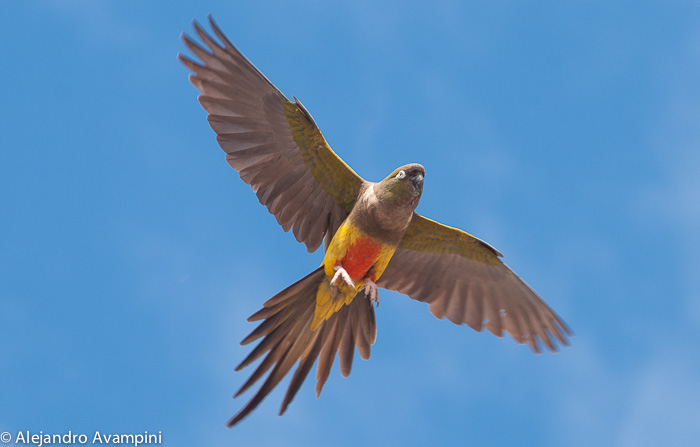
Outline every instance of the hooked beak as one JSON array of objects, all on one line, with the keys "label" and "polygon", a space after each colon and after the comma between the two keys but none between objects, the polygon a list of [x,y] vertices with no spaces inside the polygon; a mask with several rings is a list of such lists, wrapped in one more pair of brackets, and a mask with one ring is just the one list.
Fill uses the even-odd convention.
[{"label": "hooked beak", "polygon": [[417,194],[415,195],[419,195],[422,194],[423,184],[423,178],[424,178],[423,174],[418,173],[410,178],[410,181],[414,188]]}]

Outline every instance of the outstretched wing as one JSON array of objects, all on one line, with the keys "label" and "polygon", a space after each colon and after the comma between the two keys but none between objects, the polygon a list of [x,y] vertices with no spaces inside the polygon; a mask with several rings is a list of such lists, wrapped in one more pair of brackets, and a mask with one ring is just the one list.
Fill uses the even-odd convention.
[{"label": "outstretched wing", "polygon": [[563,345],[568,345],[566,337],[572,333],[562,320],[543,302],[540,297],[498,258],[502,255],[491,246],[461,230],[444,225],[414,213],[413,219],[400,244],[383,274],[378,281],[379,286],[406,294],[413,299],[429,303],[431,312],[439,319],[446,317],[455,324],[465,323],[477,331],[485,327],[500,338],[505,330],[519,343],[529,343],[535,352],[540,352],[538,339],[553,351],[557,350],[553,342],[555,336]]},{"label": "outstretched wing", "polygon": [[208,121],[216,133],[219,144],[226,153],[227,161],[253,189],[260,201],[276,218],[285,231],[291,230],[298,241],[305,243],[310,252],[315,251],[326,237],[328,241],[351,210],[364,180],[333,152],[308,112],[298,101],[291,102],[231,44],[210,16],[211,28],[222,43],[216,42],[196,21],[193,26],[207,48],[201,46],[183,33],[182,39],[202,63],[179,54],[179,59],[194,72],[189,79],[200,91],[199,101],[209,114]]}]

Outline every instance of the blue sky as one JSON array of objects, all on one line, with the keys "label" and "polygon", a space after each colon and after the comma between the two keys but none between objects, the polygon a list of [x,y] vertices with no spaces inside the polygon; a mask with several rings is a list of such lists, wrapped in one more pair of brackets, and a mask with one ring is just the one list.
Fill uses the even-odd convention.
[{"label": "blue sky", "polygon": [[[587,446],[694,445],[700,438],[700,82],[700,4],[691,1],[453,2],[229,2],[40,1],[3,3],[0,18],[0,45],[3,57],[0,116],[0,337],[2,341],[0,431],[141,433],[162,431],[165,445],[480,445]],[[176,54],[185,48],[178,37],[194,17],[204,22],[210,11],[231,40],[288,96],[295,95],[308,107],[334,150],[363,177],[376,181],[401,164],[420,161],[428,171],[418,212],[481,237],[502,251],[506,260],[575,330],[572,346],[557,354],[533,355],[527,347],[433,318],[426,305],[383,290],[377,314],[379,335],[370,361],[356,360],[351,377],[342,379],[336,366],[319,401],[308,379],[283,418],[276,416],[284,391],[279,388],[247,419],[230,432],[223,425],[246,401],[230,397],[248,376],[232,370],[250,349],[237,344],[255,325],[244,321],[270,296],[315,268],[321,260],[284,232],[226,162]]]}]

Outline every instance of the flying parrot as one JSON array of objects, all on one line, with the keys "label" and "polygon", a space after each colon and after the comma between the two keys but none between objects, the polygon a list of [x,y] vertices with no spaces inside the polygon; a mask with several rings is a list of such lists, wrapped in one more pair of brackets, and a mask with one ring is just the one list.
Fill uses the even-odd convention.
[{"label": "flying parrot", "polygon": [[324,244],[325,255],[321,266],[268,300],[248,321],[262,321],[240,344],[261,340],[235,370],[240,370],[262,357],[262,361],[234,397],[238,397],[270,371],[266,379],[248,403],[227,423],[229,429],[251,413],[292,368],[297,365],[280,409],[282,415],[316,362],[316,391],[319,396],[338,353],[341,375],[349,376],[356,347],[362,359],[368,359],[377,334],[373,303],[378,303],[378,288],[392,289],[429,304],[429,311],[439,319],[446,317],[455,324],[465,323],[478,332],[485,328],[497,336],[509,333],[518,343],[527,344],[538,354],[542,343],[556,353],[555,338],[565,346],[572,331],[537,294],[500,260],[501,254],[490,245],[461,230],[438,223],[414,212],[422,194],[425,169],[415,162],[398,168],[377,184],[364,180],[331,149],[309,112],[295,97],[291,102],[233,46],[210,16],[209,20],[217,41],[195,21],[193,25],[204,46],[183,33],[182,39],[200,61],[178,54],[179,59],[193,72],[188,78],[201,93],[198,100],[208,113],[209,122],[228,161],[282,226],[313,252]]}]

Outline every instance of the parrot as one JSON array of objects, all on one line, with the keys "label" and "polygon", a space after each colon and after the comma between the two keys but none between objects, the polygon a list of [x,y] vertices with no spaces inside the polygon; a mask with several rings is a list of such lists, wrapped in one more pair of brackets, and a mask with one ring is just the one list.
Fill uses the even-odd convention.
[{"label": "parrot", "polygon": [[201,94],[197,99],[208,114],[208,120],[229,163],[282,227],[313,253],[323,244],[325,252],[321,266],[266,301],[247,321],[260,323],[240,344],[258,343],[235,370],[239,371],[262,358],[256,369],[233,397],[238,397],[269,373],[253,396],[227,423],[229,429],[248,416],[296,365],[278,414],[283,415],[316,362],[316,392],[319,397],[337,355],[342,377],[350,375],[355,349],[366,361],[377,336],[375,313],[379,288],[400,292],[415,300],[428,303],[430,312],[437,318],[469,326],[479,332],[484,328],[501,338],[507,332],[517,343],[529,345],[538,354],[544,344],[551,352],[558,352],[557,342],[568,347],[571,329],[532,289],[501,261],[502,254],[489,244],[461,230],[436,222],[415,212],[423,190],[425,168],[416,162],[399,167],[378,183],[364,180],[332,150],[308,110],[294,95],[290,101],[230,41],[209,14],[209,23],[215,38],[195,20],[193,26],[202,43],[182,32],[181,38],[196,58],[179,53],[178,58],[191,72],[189,79]]}]

